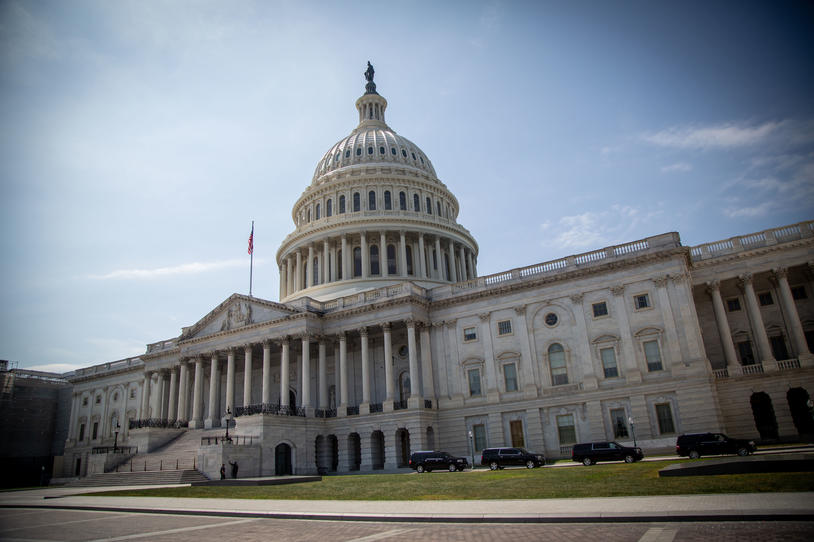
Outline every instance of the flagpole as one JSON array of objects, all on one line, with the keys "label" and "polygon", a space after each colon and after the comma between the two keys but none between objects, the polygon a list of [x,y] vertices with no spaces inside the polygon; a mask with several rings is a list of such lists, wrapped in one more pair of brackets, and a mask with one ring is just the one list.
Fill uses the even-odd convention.
[{"label": "flagpole", "polygon": [[254,221],[252,221],[252,226],[249,243],[250,265],[250,280],[249,297],[253,297],[252,296],[253,260],[253,239],[254,225]]}]

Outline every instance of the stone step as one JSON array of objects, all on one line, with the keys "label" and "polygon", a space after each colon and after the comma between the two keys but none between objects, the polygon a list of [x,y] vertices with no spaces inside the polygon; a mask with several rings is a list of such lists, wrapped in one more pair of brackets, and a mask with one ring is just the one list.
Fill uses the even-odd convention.
[{"label": "stone step", "polygon": [[181,470],[150,471],[142,472],[117,472],[92,474],[66,485],[68,487],[83,487],[145,485],[180,484],[205,481],[209,479],[197,470],[187,469]]}]

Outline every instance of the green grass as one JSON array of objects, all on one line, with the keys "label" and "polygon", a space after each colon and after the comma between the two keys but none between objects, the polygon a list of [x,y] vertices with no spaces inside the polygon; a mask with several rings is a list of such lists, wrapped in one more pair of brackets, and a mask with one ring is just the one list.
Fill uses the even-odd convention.
[{"label": "green grass", "polygon": [[604,464],[588,467],[525,469],[511,469],[493,472],[459,473],[437,472],[421,474],[382,474],[331,476],[323,477],[322,481],[278,486],[213,486],[114,491],[91,494],[95,496],[141,496],[219,498],[327,500],[433,500],[456,499],[529,499],[655,495],[814,491],[814,472],[677,477],[659,478],[658,470],[679,461],[667,462],[646,462],[631,464]]}]

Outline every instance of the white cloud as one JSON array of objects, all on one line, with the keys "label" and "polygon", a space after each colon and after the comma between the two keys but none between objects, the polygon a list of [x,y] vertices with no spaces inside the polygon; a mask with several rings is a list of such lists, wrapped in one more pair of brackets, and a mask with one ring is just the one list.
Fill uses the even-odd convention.
[{"label": "white cloud", "polygon": [[87,364],[79,364],[57,363],[50,363],[52,364],[34,365],[36,366],[25,367],[26,370],[41,371],[45,372],[58,373],[60,374],[76,370],[87,366]]},{"label": "white cloud", "polygon": [[541,224],[541,231],[550,232],[551,236],[546,238],[544,243],[563,249],[575,251],[598,248],[628,241],[640,237],[646,225],[650,223],[664,212],[659,208],[644,212],[634,206],[615,204],[606,210],[599,212],[586,212],[581,214],[561,217],[555,225],[548,222]]},{"label": "white cloud", "polygon": [[774,202],[768,201],[756,206],[746,207],[730,207],[724,209],[724,214],[729,218],[751,218],[764,216],[768,214],[774,206]]},{"label": "white cloud", "polygon": [[691,171],[693,168],[691,164],[684,162],[679,162],[672,164],[668,165],[661,168],[661,172],[666,173],[680,172],[684,172]]},{"label": "white cloud", "polygon": [[755,126],[744,124],[733,123],[705,126],[681,126],[673,127],[653,133],[647,133],[640,136],[647,142],[658,146],[685,149],[703,149],[741,147],[753,145],[765,140],[781,127],[782,122],[767,122]]},{"label": "white cloud", "polygon": [[[120,279],[125,280],[147,280],[175,276],[196,274],[230,268],[246,266],[248,262],[244,259],[232,259],[210,262],[196,262],[181,264],[174,266],[164,267],[149,269],[125,269],[115,270],[105,274],[99,275],[89,275],[87,278],[98,280]],[[254,263],[259,265],[263,260],[257,259]]]}]

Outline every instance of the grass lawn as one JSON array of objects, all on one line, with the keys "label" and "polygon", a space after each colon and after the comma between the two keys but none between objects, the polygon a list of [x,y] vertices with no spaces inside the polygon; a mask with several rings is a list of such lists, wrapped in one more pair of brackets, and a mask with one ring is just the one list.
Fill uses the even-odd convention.
[{"label": "grass lawn", "polygon": [[384,474],[325,476],[322,481],[278,486],[221,487],[186,487],[103,492],[91,495],[269,499],[338,500],[433,500],[456,499],[529,499],[619,496],[814,491],[814,473],[784,473],[673,477],[659,478],[658,470],[679,461],[667,462],[645,462],[630,464],[603,464],[587,467],[522,469],[465,473],[436,472],[420,474]]}]

